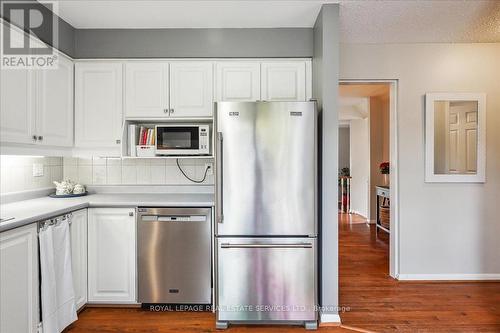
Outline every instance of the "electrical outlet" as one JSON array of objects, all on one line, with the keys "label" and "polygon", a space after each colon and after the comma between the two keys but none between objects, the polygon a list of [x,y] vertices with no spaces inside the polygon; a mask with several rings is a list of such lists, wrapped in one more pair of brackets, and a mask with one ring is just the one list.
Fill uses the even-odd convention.
[{"label": "electrical outlet", "polygon": [[213,175],[213,163],[205,163],[205,171],[208,167],[209,168],[207,172],[207,175]]},{"label": "electrical outlet", "polygon": [[43,164],[41,164],[35,163],[37,164],[33,164],[33,168],[32,173],[33,177],[43,177],[44,173],[44,171]]}]

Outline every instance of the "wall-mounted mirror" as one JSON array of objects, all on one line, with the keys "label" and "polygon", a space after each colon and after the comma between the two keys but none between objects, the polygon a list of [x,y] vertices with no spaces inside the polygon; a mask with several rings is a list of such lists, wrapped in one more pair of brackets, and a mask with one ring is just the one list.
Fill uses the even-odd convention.
[{"label": "wall-mounted mirror", "polygon": [[426,172],[425,177],[425,182],[485,182],[485,139],[486,95],[479,93],[427,93],[426,98],[425,121]]}]

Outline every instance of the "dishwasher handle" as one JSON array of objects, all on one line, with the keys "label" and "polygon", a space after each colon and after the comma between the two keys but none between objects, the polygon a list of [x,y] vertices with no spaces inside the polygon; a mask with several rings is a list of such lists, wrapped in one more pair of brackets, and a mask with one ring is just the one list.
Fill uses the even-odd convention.
[{"label": "dishwasher handle", "polygon": [[207,220],[207,216],[203,215],[144,215],[140,218],[142,222],[206,222]]},{"label": "dishwasher handle", "polygon": [[225,249],[236,248],[312,248],[314,244],[310,243],[273,243],[252,243],[248,244],[234,243],[221,243],[221,248]]}]

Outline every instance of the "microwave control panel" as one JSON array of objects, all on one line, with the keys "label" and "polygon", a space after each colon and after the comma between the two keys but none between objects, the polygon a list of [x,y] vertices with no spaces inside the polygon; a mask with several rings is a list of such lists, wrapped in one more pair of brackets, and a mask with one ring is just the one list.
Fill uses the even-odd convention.
[{"label": "microwave control panel", "polygon": [[200,126],[199,127],[199,150],[200,154],[209,154],[209,126],[207,125],[202,125]]}]

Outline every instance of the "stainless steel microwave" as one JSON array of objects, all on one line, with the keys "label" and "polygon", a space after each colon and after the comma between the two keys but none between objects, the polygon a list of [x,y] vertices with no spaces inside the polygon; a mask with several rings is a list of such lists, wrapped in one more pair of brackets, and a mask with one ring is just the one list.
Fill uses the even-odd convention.
[{"label": "stainless steel microwave", "polygon": [[210,144],[209,125],[189,124],[164,124],[160,125],[156,125],[156,155],[209,155],[210,149]]}]

